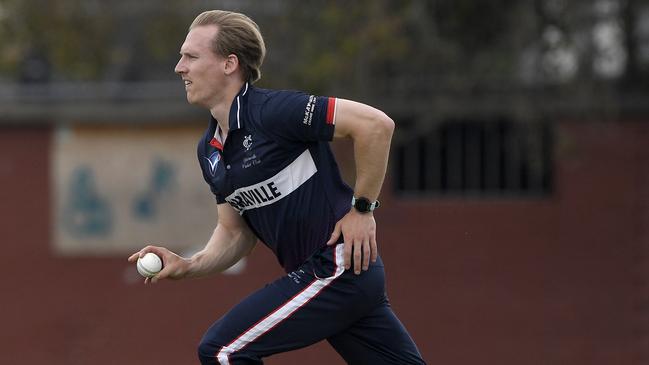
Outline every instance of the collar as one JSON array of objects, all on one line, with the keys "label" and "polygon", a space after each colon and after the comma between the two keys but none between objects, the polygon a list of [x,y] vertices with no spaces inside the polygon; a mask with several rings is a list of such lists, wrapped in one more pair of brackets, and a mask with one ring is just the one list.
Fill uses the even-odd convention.
[{"label": "collar", "polygon": [[[243,124],[241,118],[241,111],[242,107],[247,100],[247,96],[248,91],[251,87],[247,81],[242,87],[233,101],[229,114],[229,131],[237,130],[241,128]],[[210,142],[211,145],[222,151],[224,142],[221,138],[220,128],[217,120],[210,114],[210,120],[213,137]]]},{"label": "collar", "polygon": [[229,116],[229,130],[231,131],[239,129],[243,126],[243,122],[241,118],[241,110],[247,101],[247,94],[250,87],[247,81],[242,87],[237,95],[233,101],[230,111]]}]

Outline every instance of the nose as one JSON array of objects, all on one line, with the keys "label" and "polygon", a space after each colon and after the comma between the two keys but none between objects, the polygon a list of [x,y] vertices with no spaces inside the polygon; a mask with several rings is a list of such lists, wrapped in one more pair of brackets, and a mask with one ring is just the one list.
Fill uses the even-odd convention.
[{"label": "nose", "polygon": [[187,69],[185,65],[184,66],[183,58],[181,57],[174,69],[174,72],[179,75],[187,72]]}]

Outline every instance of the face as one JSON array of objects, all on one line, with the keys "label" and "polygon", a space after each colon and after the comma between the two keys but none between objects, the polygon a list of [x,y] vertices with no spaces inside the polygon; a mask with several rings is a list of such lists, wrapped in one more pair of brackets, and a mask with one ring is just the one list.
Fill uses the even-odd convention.
[{"label": "face", "polygon": [[199,26],[189,31],[185,41],[181,47],[180,53],[181,57],[175,68],[175,72],[180,75],[185,84],[188,103],[199,105],[210,109],[219,102],[226,81],[225,71],[226,58],[217,56],[211,49],[211,41],[219,29],[215,26]]}]

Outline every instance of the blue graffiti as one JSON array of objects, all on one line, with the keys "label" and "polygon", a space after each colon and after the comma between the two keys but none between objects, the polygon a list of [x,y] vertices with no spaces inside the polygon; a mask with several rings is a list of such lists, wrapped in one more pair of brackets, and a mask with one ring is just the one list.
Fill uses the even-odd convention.
[{"label": "blue graffiti", "polygon": [[86,237],[105,237],[111,233],[113,225],[113,221],[111,212],[111,208],[106,200],[100,197],[96,188],[94,173],[89,167],[83,165],[73,170],[68,193],[68,199],[63,209],[63,227],[73,236],[82,238]]},{"label": "blue graffiti", "polygon": [[172,192],[175,185],[175,170],[172,163],[157,158],[153,163],[153,170],[148,189],[138,194],[133,202],[132,211],[136,218],[144,220],[152,220],[158,215],[157,202],[161,194]]}]

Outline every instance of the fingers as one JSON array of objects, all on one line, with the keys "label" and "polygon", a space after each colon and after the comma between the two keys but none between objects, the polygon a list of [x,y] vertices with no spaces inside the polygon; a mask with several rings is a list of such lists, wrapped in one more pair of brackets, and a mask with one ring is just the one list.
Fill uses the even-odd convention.
[{"label": "fingers", "polygon": [[169,266],[166,267],[161,270],[161,271],[151,278],[151,283],[155,283],[154,284],[163,279],[165,279],[170,276],[171,267]]},{"label": "fingers", "polygon": [[166,267],[159,272],[155,275],[154,276],[145,278],[145,284],[149,283],[154,284],[163,279],[165,279],[170,275],[169,271],[171,271]]},{"label": "fingers", "polygon": [[137,261],[138,258],[143,256],[146,252],[144,251],[150,246],[148,246],[131,255],[128,259],[129,262],[133,262]]},{"label": "fingers", "polygon": [[353,246],[353,242],[345,242],[344,245],[344,265],[346,270],[350,269],[351,267],[351,259]]},{"label": "fingers", "polygon": [[140,252],[137,252],[133,254],[128,258],[128,262],[134,262],[139,258]]},{"label": "fingers", "polygon": [[333,245],[338,239],[340,235],[341,231],[341,227],[340,220],[335,226],[330,238],[328,242],[327,241],[327,245]]},{"label": "fingers", "polygon": [[369,268],[370,261],[375,262],[378,256],[376,242],[374,234],[370,231],[369,235],[365,232],[358,232],[353,229],[349,232],[341,232],[345,229],[337,224],[331,239],[327,244],[335,243],[337,238],[342,234],[345,237],[344,242],[344,261],[345,269],[348,270],[353,268],[354,274],[359,274],[363,271],[367,271]]},{"label": "fingers", "polygon": [[148,283],[155,284],[159,281],[167,277],[167,275],[161,276],[162,270],[161,272],[151,277],[146,277],[144,283],[146,284]]},{"label": "fingers", "polygon": [[362,241],[361,241],[356,240],[354,244],[354,248],[353,252],[354,256],[354,271],[356,275],[360,274],[361,270],[362,248]]},{"label": "fingers", "polygon": [[370,244],[368,239],[364,239],[361,241],[357,240],[353,246],[354,270],[355,274],[360,274],[362,269],[363,271],[367,271],[369,267],[369,263],[371,254],[371,249]]},{"label": "fingers", "polygon": [[155,253],[159,256],[162,257],[162,249],[163,248],[155,246],[149,245],[137,252],[131,255],[128,259],[129,262],[133,262],[137,261],[137,259],[145,255],[146,253],[151,252]]},{"label": "fingers", "polygon": [[370,257],[372,263],[376,262],[378,257],[378,248],[375,235],[372,235],[370,238],[370,252],[371,250]]},{"label": "fingers", "polygon": [[362,269],[363,271],[367,271],[369,267],[370,255],[371,250],[369,240],[365,240],[363,241],[362,250],[362,254],[363,252],[362,259]]},{"label": "fingers", "polygon": [[332,245],[336,243],[342,235],[344,244],[344,261],[345,269],[349,270],[353,268],[354,273],[358,275],[363,271],[367,271],[371,262],[376,262],[378,258],[378,254],[375,231],[376,227],[375,222],[372,216],[355,214],[351,211],[337,222],[329,240],[327,241],[327,245]]}]

